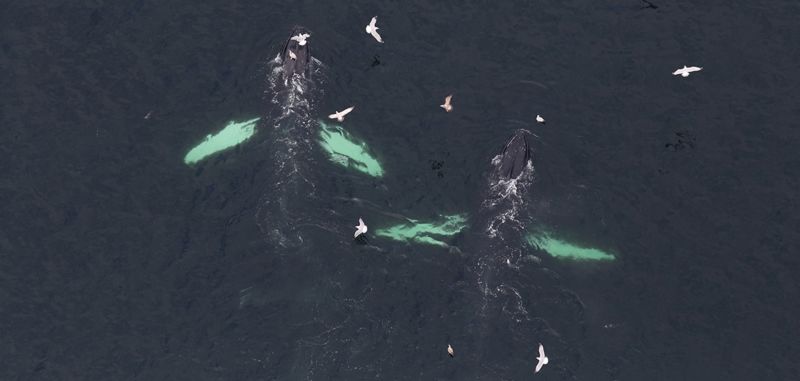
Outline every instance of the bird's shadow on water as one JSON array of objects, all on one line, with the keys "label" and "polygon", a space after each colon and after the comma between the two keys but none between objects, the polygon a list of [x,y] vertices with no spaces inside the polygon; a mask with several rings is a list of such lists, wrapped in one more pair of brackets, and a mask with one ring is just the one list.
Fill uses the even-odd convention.
[{"label": "bird's shadow on water", "polygon": [[353,240],[356,245],[359,245],[364,246],[369,244],[369,240],[366,236],[365,234],[361,234]]},{"label": "bird's shadow on water", "polygon": [[645,5],[640,7],[639,9],[658,9],[658,6],[651,2],[647,0],[639,0],[642,2],[647,5]]},{"label": "bird's shadow on water", "polygon": [[605,6],[601,9],[607,10],[616,11],[630,11],[653,10],[658,11],[659,7],[660,6],[649,0],[635,0],[637,1],[632,1],[626,4],[614,4]]},{"label": "bird's shadow on water", "polygon": [[369,68],[367,69],[381,65],[381,63],[380,56],[376,54],[375,56],[374,54],[373,60]]}]

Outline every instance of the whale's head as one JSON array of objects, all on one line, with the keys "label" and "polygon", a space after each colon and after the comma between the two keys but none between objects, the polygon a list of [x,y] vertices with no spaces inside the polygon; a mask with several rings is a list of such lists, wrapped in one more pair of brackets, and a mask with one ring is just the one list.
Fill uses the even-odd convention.
[{"label": "whale's head", "polygon": [[496,167],[497,174],[502,178],[509,179],[516,179],[524,171],[531,159],[531,150],[529,140],[532,134],[528,131],[524,129],[518,129],[505,145]]},{"label": "whale's head", "polygon": [[302,27],[295,27],[287,39],[282,55],[284,76],[287,80],[296,74],[305,77],[309,73],[311,60],[310,49],[310,38],[301,45],[299,41],[291,38],[304,34],[311,34],[308,30]]}]

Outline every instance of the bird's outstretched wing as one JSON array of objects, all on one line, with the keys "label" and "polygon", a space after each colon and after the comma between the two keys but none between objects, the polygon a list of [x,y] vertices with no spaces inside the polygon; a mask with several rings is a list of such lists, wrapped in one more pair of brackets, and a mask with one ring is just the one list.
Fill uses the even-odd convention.
[{"label": "bird's outstretched wing", "polygon": [[359,218],[359,224],[360,225],[356,226],[356,230],[354,234],[354,238],[363,233],[366,233],[367,231],[367,226],[366,226],[361,218]]},{"label": "bird's outstretched wing", "polygon": [[300,44],[299,45],[303,46],[307,43],[306,39],[310,37],[310,34],[306,33],[302,33],[295,36],[293,36],[289,39],[292,40],[296,41]]},{"label": "bird's outstretched wing", "polygon": [[545,357],[544,348],[543,350],[543,346],[540,342],[538,350],[539,354],[540,357],[543,358]]},{"label": "bird's outstretched wing", "polygon": [[375,38],[378,42],[383,43],[382,37],[380,35],[375,29],[373,29],[370,34]]}]

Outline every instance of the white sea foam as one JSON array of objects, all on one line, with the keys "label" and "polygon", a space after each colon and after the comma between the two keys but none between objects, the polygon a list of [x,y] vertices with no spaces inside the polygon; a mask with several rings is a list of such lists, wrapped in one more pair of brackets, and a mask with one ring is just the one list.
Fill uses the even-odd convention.
[{"label": "white sea foam", "polygon": [[[520,220],[519,213],[524,204],[524,198],[532,182],[534,170],[530,161],[527,166],[517,178],[511,179],[507,179],[494,172],[492,176],[489,180],[489,191],[486,198],[482,203],[482,208],[492,216],[488,222],[485,231],[490,239],[504,239],[501,233],[501,228],[508,225],[513,229],[518,231],[523,228],[524,221]],[[492,165],[496,167],[500,165],[502,155],[497,155],[492,161]]]},{"label": "white sea foam", "polygon": [[265,126],[270,127],[264,136],[268,141],[271,176],[259,204],[256,214],[257,222],[267,240],[281,247],[297,247],[304,242],[303,237],[294,229],[298,226],[310,223],[299,213],[298,196],[308,199],[315,197],[316,184],[312,180],[311,172],[314,167],[312,152],[317,123],[313,115],[315,105],[322,93],[322,85],[324,81],[324,64],[312,57],[307,78],[296,74],[289,78],[284,77],[282,56],[278,54],[275,58],[268,62],[267,88],[265,95],[272,107],[272,111],[264,121]]},{"label": "white sea foam", "polygon": [[483,227],[484,239],[489,241],[488,249],[478,253],[478,258],[474,268],[478,276],[478,287],[483,297],[481,314],[485,314],[490,306],[494,309],[499,308],[502,313],[517,322],[529,320],[528,311],[519,292],[508,280],[509,272],[517,273],[521,268],[515,264],[520,262],[524,253],[521,249],[521,236],[526,224],[525,204],[534,176],[534,169],[530,161],[518,177],[508,180],[499,170],[503,155],[497,155],[492,160],[493,169],[488,180],[488,191],[481,205],[481,215],[488,216],[488,220]]}]

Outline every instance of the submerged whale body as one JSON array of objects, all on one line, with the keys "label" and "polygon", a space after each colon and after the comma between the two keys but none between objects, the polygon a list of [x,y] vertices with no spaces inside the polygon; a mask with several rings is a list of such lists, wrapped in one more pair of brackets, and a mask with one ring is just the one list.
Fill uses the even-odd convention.
[{"label": "submerged whale body", "polygon": [[531,150],[528,140],[531,134],[528,130],[518,129],[514,134],[510,140],[504,146],[499,165],[497,167],[498,174],[502,177],[508,179],[517,179],[531,160]]},{"label": "submerged whale body", "polygon": [[257,211],[258,224],[269,244],[285,253],[308,245],[309,239],[301,230],[309,225],[303,221],[326,219],[318,216],[309,216],[307,212],[319,209],[311,206],[317,200],[314,192],[317,172],[308,158],[312,156],[317,122],[313,116],[315,105],[321,93],[317,91],[317,81],[322,75],[318,61],[310,55],[311,33],[301,26],[295,26],[270,64],[267,80],[270,86],[268,92],[272,94],[271,107],[266,108],[261,120],[265,129],[270,134],[268,151],[271,165],[264,170],[268,172],[268,180]]},{"label": "submerged whale body", "polygon": [[287,80],[296,74],[305,78],[309,72],[311,58],[309,43],[300,44],[296,39],[291,38],[303,34],[310,34],[308,30],[302,27],[295,27],[287,40],[282,54],[284,78]]}]

